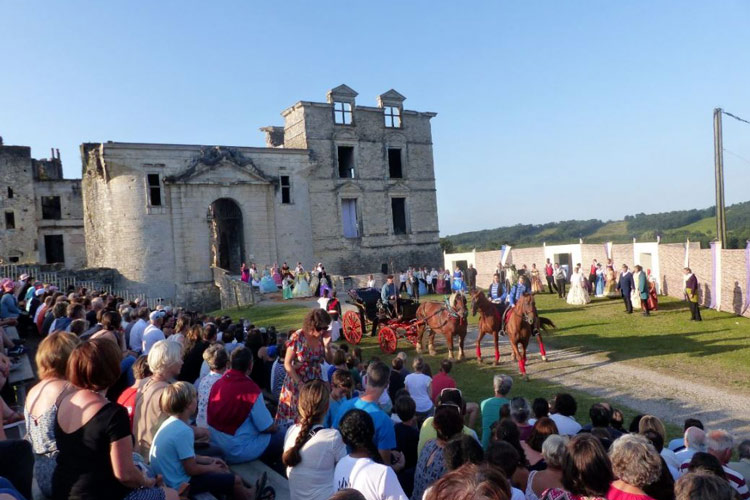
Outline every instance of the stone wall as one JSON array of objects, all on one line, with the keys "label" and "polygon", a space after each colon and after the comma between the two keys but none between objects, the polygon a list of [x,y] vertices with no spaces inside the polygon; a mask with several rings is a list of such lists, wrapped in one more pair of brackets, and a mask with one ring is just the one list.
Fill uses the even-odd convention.
[{"label": "stone wall", "polygon": [[[231,276],[227,271],[217,267],[212,267],[214,282],[218,288],[220,300],[220,305],[221,309],[226,309],[250,306],[255,303],[255,296],[252,286]],[[205,310],[210,310],[215,308],[206,307]]]},{"label": "stone wall", "polygon": [[[20,146],[0,146],[0,261],[7,263],[33,263],[38,262],[36,215],[31,153],[30,147]],[[6,214],[11,214],[14,221],[14,227],[8,227]]]},{"label": "stone wall", "polygon": [[[727,311],[737,314],[742,314],[748,291],[746,281],[745,250],[723,250],[721,254],[721,278],[720,282],[721,290],[721,309]],[[750,309],[744,313],[750,317]]]}]

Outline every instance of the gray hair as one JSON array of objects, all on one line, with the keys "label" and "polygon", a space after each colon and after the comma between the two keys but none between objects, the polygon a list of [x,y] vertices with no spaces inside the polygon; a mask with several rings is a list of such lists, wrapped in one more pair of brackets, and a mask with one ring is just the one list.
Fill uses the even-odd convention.
[{"label": "gray hair", "polygon": [[625,434],[613,443],[609,453],[612,464],[612,469],[615,476],[631,486],[642,488],[653,483],[660,477],[662,464],[660,455],[653,446],[644,436],[636,434]]},{"label": "gray hair", "polygon": [[750,440],[743,440],[738,446],[738,452],[739,458],[750,458]]},{"label": "gray hair", "polygon": [[706,441],[706,436],[705,432],[701,429],[697,427],[690,427],[685,430],[684,436],[684,440],[687,448],[697,451],[705,451]]},{"label": "gray hair", "polygon": [[685,474],[676,481],[675,486],[675,500],[730,500],[734,498],[734,491],[727,481],[711,473],[704,471],[698,471]]},{"label": "gray hair", "polygon": [[177,342],[166,340],[161,340],[154,344],[148,354],[147,360],[149,367],[154,374],[162,374],[171,366],[178,363],[182,360],[182,346]]},{"label": "gray hair", "polygon": [[734,440],[731,434],[725,430],[714,430],[706,433],[706,444],[709,451],[720,451],[731,450],[734,445]]},{"label": "gray hair", "polygon": [[495,393],[498,393],[502,395],[505,395],[509,393],[512,387],[513,381],[512,377],[502,374],[496,374],[493,378],[493,385]]},{"label": "gray hair", "polygon": [[510,411],[511,417],[515,422],[519,423],[523,423],[527,421],[530,415],[530,409],[528,401],[522,397],[515,397],[511,400],[510,407]]},{"label": "gray hair", "polygon": [[131,308],[128,306],[123,306],[121,309],[121,315],[123,320],[127,321],[131,321]]},{"label": "gray hair", "polygon": [[568,438],[557,434],[550,434],[545,440],[542,445],[542,454],[548,466],[553,468],[560,469],[562,468],[562,463],[568,452],[567,449]]}]

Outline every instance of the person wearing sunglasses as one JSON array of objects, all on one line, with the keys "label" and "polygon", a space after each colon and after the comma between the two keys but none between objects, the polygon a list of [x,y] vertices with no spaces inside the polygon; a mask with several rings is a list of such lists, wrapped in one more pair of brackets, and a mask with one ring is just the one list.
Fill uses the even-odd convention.
[{"label": "person wearing sunglasses", "polygon": [[[442,390],[437,400],[436,410],[442,406],[450,407],[458,411],[463,419],[466,411],[466,404],[463,398],[461,390],[454,388],[447,388]],[[423,449],[429,440],[437,438],[437,432],[433,423],[434,417],[429,417],[423,423],[420,430],[418,448],[418,454],[421,455]],[[478,440],[476,432],[469,427],[463,425],[462,433]]]}]

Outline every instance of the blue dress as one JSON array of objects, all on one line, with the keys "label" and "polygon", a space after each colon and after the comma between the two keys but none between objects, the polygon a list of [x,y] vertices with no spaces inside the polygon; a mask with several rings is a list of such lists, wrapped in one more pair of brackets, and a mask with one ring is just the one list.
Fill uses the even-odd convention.
[{"label": "blue dress", "polygon": [[463,280],[463,274],[460,270],[453,273],[453,278],[452,291],[463,291],[465,287]]},{"label": "blue dress", "polygon": [[260,291],[263,293],[270,293],[278,291],[278,288],[275,282],[268,272],[269,271],[264,271],[264,274],[260,282]]},{"label": "blue dress", "polygon": [[597,272],[596,275],[596,283],[595,294],[599,297],[604,295],[604,276],[603,272]]}]

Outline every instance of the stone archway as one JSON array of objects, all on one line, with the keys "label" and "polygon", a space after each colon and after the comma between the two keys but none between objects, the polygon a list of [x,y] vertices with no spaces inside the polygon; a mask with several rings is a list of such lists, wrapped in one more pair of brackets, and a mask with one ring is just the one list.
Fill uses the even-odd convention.
[{"label": "stone archway", "polygon": [[219,198],[209,206],[208,215],[211,238],[212,265],[234,273],[239,273],[241,265],[245,258],[245,249],[242,212],[237,202],[228,198]]}]

